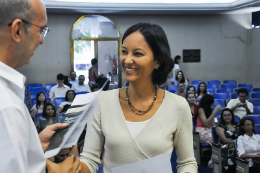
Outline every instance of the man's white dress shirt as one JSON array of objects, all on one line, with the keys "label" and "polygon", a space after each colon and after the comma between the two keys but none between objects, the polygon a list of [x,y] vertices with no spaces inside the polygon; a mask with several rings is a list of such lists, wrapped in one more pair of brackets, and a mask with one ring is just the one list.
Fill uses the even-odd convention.
[{"label": "man's white dress shirt", "polygon": [[[240,108],[236,108],[233,112],[235,116],[236,115],[240,117],[241,118],[242,118],[247,114],[246,109],[247,108],[242,107],[238,107]],[[228,102],[227,107],[227,108],[231,108],[230,109],[236,105],[237,103],[241,103],[241,100],[240,102],[239,98],[235,99],[232,99]],[[253,112],[253,104],[247,101],[246,101],[248,108],[249,109],[252,114]]]},{"label": "man's white dress shirt", "polygon": [[[254,135],[251,137],[245,134],[243,136],[239,136],[237,142],[237,150],[239,157],[243,154],[254,155],[260,154],[260,135],[256,134],[252,134]],[[253,166],[253,162],[252,159],[245,159],[249,161],[249,167]]]},{"label": "man's white dress shirt", "polygon": [[66,96],[66,92],[71,89],[70,88],[70,87],[64,84],[63,83],[63,87],[58,87],[58,83],[57,85],[53,86],[50,91],[49,94],[49,98],[50,98],[52,103],[54,103],[54,100],[55,98],[64,97]]},{"label": "man's white dress shirt", "polygon": [[80,85],[77,83],[78,84],[73,84],[71,88],[73,90],[77,93],[78,92],[91,92],[89,85],[87,84]]},{"label": "man's white dress shirt", "polygon": [[0,157],[0,167],[1,173],[45,173],[46,160],[45,159],[43,150],[41,146],[38,134],[35,127],[28,110],[24,103],[24,95],[25,89],[24,85],[26,78],[21,74],[12,68],[8,66],[0,61],[0,93],[1,97],[0,102]]}]

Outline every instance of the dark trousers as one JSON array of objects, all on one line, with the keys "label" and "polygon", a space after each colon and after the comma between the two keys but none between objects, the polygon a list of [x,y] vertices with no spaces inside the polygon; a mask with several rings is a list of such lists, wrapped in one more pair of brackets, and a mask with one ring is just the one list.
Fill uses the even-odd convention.
[{"label": "dark trousers", "polygon": [[260,171],[260,167],[258,166],[251,166],[253,167],[249,167],[249,173],[259,173]]}]

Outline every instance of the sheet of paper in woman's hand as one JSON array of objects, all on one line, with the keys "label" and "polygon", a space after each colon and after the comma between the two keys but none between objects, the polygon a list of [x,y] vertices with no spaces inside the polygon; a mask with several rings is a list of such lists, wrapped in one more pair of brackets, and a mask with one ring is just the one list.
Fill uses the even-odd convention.
[{"label": "sheet of paper in woman's hand", "polygon": [[112,168],[112,173],[172,173],[172,169],[170,161],[170,155],[169,153],[165,153],[148,159],[133,163]]}]

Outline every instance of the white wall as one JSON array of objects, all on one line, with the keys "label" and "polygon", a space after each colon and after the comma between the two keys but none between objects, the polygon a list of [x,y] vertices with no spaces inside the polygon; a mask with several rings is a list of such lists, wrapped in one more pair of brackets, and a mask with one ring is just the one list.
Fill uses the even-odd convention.
[{"label": "white wall", "polygon": [[[139,22],[146,22],[159,24],[165,31],[168,37],[171,49],[172,57],[178,54],[182,56],[182,49],[201,49],[201,63],[181,63],[180,66],[188,79],[193,80],[201,79],[204,80],[211,80],[216,79],[220,80],[233,79],[240,83],[245,83],[247,80],[246,69],[245,65],[247,61],[247,55],[248,27],[250,27],[250,14],[244,15],[168,15],[158,15],[154,16],[148,15],[140,16],[112,14],[107,16],[114,20],[119,27],[122,35],[128,27]],[[19,69],[20,72],[27,76],[27,83],[37,82],[46,83],[52,83],[56,81],[56,75],[59,73],[69,74],[70,68],[69,34],[72,26],[81,15],[66,14],[48,14],[49,19],[48,24],[51,30],[45,41],[45,43],[38,48],[31,60],[31,64]],[[254,83],[258,79],[252,78],[250,83]]]}]

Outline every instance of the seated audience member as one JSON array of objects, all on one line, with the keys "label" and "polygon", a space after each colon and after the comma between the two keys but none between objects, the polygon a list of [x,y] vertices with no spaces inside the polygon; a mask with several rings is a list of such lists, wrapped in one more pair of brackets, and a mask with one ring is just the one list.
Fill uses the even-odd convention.
[{"label": "seated audience member", "polygon": [[172,80],[176,86],[177,85],[180,83],[185,83],[183,84],[188,85],[188,81],[187,80],[184,76],[184,75],[183,71],[178,71],[174,80],[173,78]]},{"label": "seated audience member", "polygon": [[60,163],[67,159],[69,156],[69,154],[71,150],[71,148],[64,148],[66,149],[61,149],[59,153],[55,156],[54,161],[54,163]]},{"label": "seated audience member", "polygon": [[64,85],[63,81],[64,83],[64,75],[62,74],[58,74],[57,76],[57,80],[58,84],[52,87],[49,94],[49,98],[50,98],[52,103],[54,103],[55,98],[64,97],[65,97],[65,95],[68,90],[70,90],[69,86],[65,85]]},{"label": "seated audience member", "polygon": [[195,104],[195,101],[196,97],[194,92],[187,92],[185,97],[189,105],[191,112],[192,116],[194,117],[197,110],[198,106],[199,105]]},{"label": "seated audience member", "polygon": [[99,90],[100,88],[101,87],[97,84],[93,84],[91,88],[91,91],[94,92]]},{"label": "seated audience member", "polygon": [[[175,55],[174,62],[174,68],[172,69],[173,77],[174,79],[177,73],[180,69],[179,63],[181,62],[181,56],[177,55],[176,57]],[[176,83],[175,85],[177,85]]]},{"label": "seated audience member", "polygon": [[207,86],[205,82],[202,82],[198,85],[197,94],[196,104],[199,104],[200,99],[206,94],[208,94],[207,90]]},{"label": "seated audience member", "polygon": [[71,88],[72,86],[73,85],[69,83],[69,76],[64,76],[64,82],[63,83]]},{"label": "seated audience member", "polygon": [[219,138],[219,142],[217,142],[221,145],[222,159],[223,172],[230,173],[235,173],[236,171],[236,161],[235,161],[237,156],[235,144],[239,134],[239,127],[237,123],[235,122],[235,118],[233,112],[228,108],[224,108],[221,112],[221,121],[222,122],[217,125],[216,132]]},{"label": "seated audience member", "polygon": [[196,88],[193,86],[189,86],[186,91],[186,93],[191,92],[195,93],[195,97],[196,95]]},{"label": "seated audience member", "polygon": [[79,82],[76,78],[76,72],[75,71],[71,71],[70,73],[70,77],[69,82],[71,85],[76,84]]},{"label": "seated audience member", "polygon": [[46,103],[46,97],[44,92],[38,92],[36,98],[36,104],[33,105],[31,109],[31,116],[34,120],[35,115],[39,113],[42,113],[43,112],[43,108]]},{"label": "seated audience member", "polygon": [[212,142],[212,139],[211,128],[214,124],[214,118],[217,112],[221,110],[221,106],[219,104],[212,112],[212,108],[211,107],[214,102],[214,98],[212,95],[206,94],[202,97],[202,98],[200,102],[196,113],[195,114],[195,119],[197,122],[197,124],[194,130],[200,133],[200,139],[201,143],[208,143]]},{"label": "seated audience member", "polygon": [[233,111],[234,115],[236,115],[242,118],[246,115],[253,114],[253,104],[247,101],[248,95],[248,90],[245,88],[240,88],[238,91],[238,98],[236,99],[232,99],[228,102],[227,107],[228,108],[229,108]]},{"label": "seated audience member", "polygon": [[72,90],[68,90],[66,93],[65,97],[65,101],[60,104],[58,110],[57,109],[57,114],[59,114],[59,116],[62,112],[66,112],[71,105],[76,95],[76,93]]},{"label": "seated audience member", "polygon": [[49,125],[55,124],[59,122],[60,121],[56,119],[56,111],[54,105],[53,105],[50,103],[46,103],[43,109],[42,118],[41,116],[37,122],[36,121],[36,126],[38,133],[39,133]]},{"label": "seated audience member", "polygon": [[76,92],[91,92],[90,88],[88,84],[84,84],[85,78],[85,76],[84,75],[80,75],[79,77],[79,81],[78,83],[74,83],[71,88],[73,90]]},{"label": "seated audience member", "polygon": [[175,94],[176,94],[185,98],[186,93],[185,90],[185,84],[183,83],[178,83],[178,90],[180,90],[174,93]]},{"label": "seated audience member", "polygon": [[260,157],[260,136],[259,134],[255,134],[254,125],[255,127],[254,121],[249,117],[245,116],[240,120],[239,129],[239,136],[237,142],[237,149],[238,155],[241,159],[245,159],[249,161],[249,173],[258,173],[260,172],[260,168],[258,165],[254,165],[252,159],[259,159]]}]

